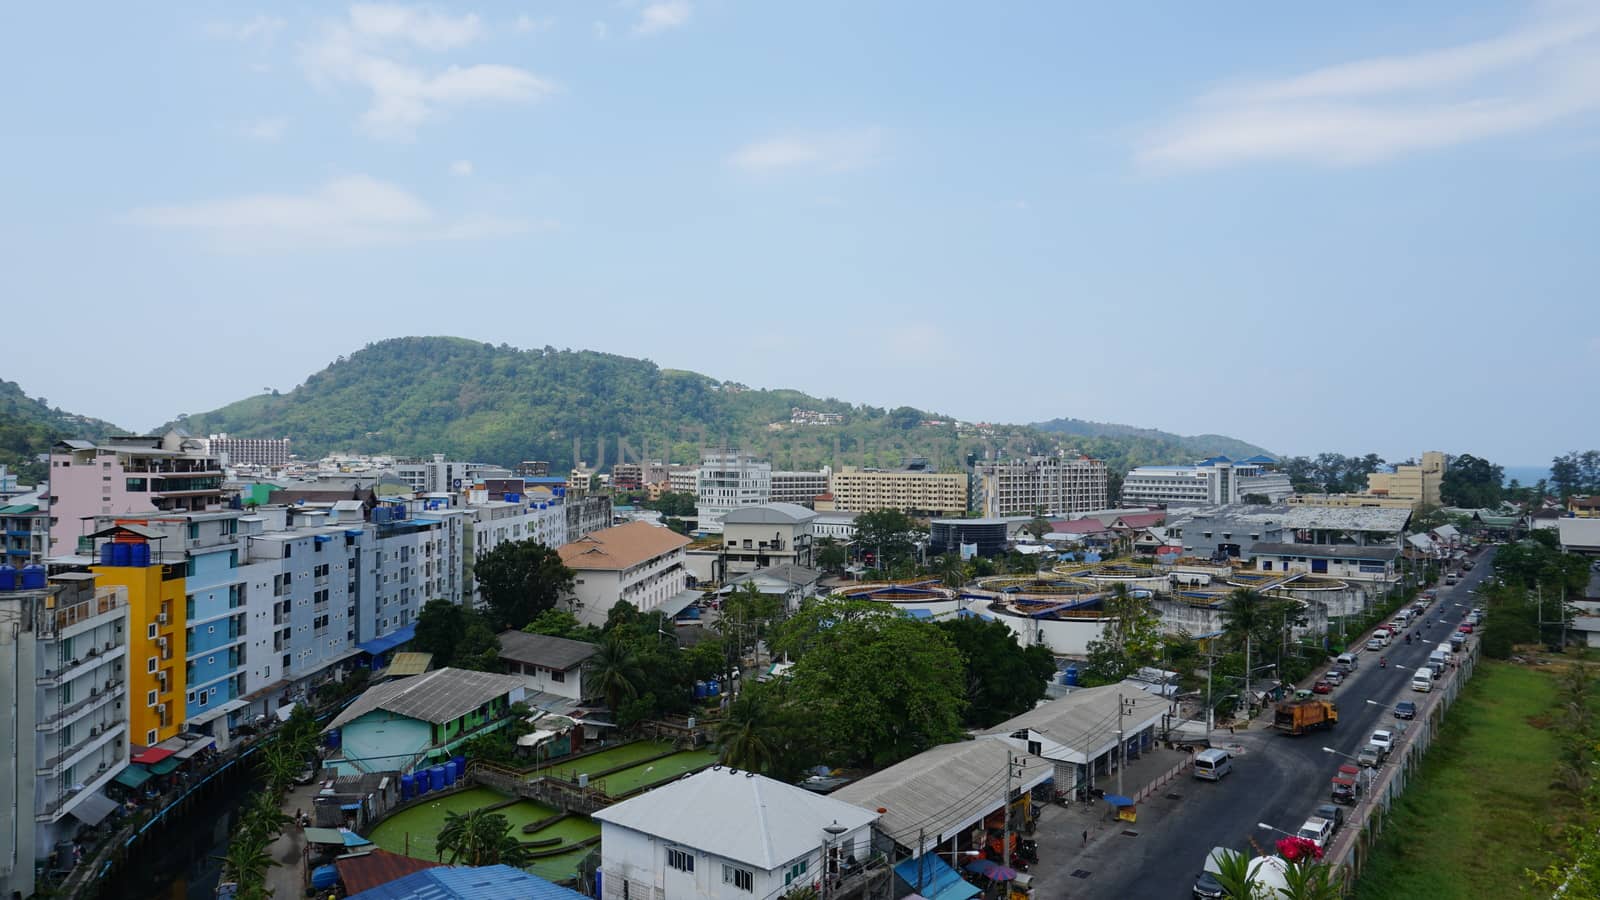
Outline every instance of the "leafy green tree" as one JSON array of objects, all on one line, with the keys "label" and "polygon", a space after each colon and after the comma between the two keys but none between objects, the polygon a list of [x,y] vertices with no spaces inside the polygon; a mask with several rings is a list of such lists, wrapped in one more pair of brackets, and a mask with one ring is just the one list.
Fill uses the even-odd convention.
[{"label": "leafy green tree", "polygon": [[498,636],[483,615],[471,610],[465,612],[466,628],[461,642],[458,646],[453,664],[459,668],[487,672],[500,672],[503,668],[499,657],[500,645]]},{"label": "leafy green tree", "polygon": [[1503,496],[1503,471],[1502,467],[1470,454],[1462,454],[1451,459],[1440,484],[1441,497],[1447,505],[1466,508],[1490,508],[1498,506]]},{"label": "leafy green tree", "polygon": [[824,633],[835,625],[860,620],[886,620],[900,616],[898,612],[881,603],[865,600],[852,600],[837,596],[808,602],[798,611],[776,627],[771,647],[775,654],[798,657],[810,651]]},{"label": "leafy green tree", "polygon": [[1563,501],[1576,494],[1589,495],[1600,493],[1600,450],[1588,450],[1583,452],[1575,451],[1555,457],[1552,461],[1550,482],[1555,492]]},{"label": "leafy green tree", "polygon": [[967,584],[969,580],[968,568],[958,553],[946,553],[937,560],[936,570],[943,585],[954,590],[958,590]]},{"label": "leafy green tree", "polygon": [[1089,642],[1086,669],[1086,681],[1092,685],[1111,684],[1120,681],[1141,667],[1153,665],[1159,661],[1164,646],[1160,629],[1160,619],[1151,609],[1147,600],[1133,595],[1125,585],[1117,584],[1104,602],[1105,617],[1101,637]]},{"label": "leafy green tree", "polygon": [[848,554],[844,546],[840,545],[836,539],[824,537],[818,542],[816,556],[816,563],[822,571],[830,573],[838,572],[844,569],[848,561]]},{"label": "leafy green tree", "polygon": [[483,807],[463,813],[447,810],[445,823],[436,837],[436,857],[451,863],[477,867],[501,864],[521,868],[533,863],[532,850],[517,839],[504,815]]},{"label": "leafy green tree", "polygon": [[433,599],[425,603],[416,620],[414,636],[411,642],[411,649],[433,655],[432,663],[437,669],[453,665],[457,650],[465,638],[467,626],[465,610],[453,602],[443,599]]},{"label": "leafy green tree", "polygon": [[549,609],[539,613],[522,631],[529,633],[592,642],[598,641],[599,631],[591,626],[582,625],[575,615],[565,610],[557,609]]},{"label": "leafy green tree", "polygon": [[293,822],[292,818],[281,811],[278,798],[275,794],[265,791],[256,791],[250,795],[241,814],[241,834],[258,839],[263,843],[269,843],[282,833],[283,829]]},{"label": "leafy green tree", "polygon": [[260,836],[248,833],[237,834],[230,842],[224,856],[218,858],[222,863],[222,868],[227,878],[242,885],[263,883],[266,872],[274,863],[267,851],[268,842]]},{"label": "leafy green tree", "polygon": [[720,615],[714,626],[720,633],[724,642],[733,644],[740,656],[755,648],[758,642],[768,637],[772,623],[778,620],[783,612],[783,598],[762,594],[754,582],[747,582],[724,598]]},{"label": "leafy green tree", "polygon": [[280,795],[300,772],[303,765],[302,760],[289,748],[280,741],[273,741],[265,746],[257,758],[257,769],[269,792],[275,796]]},{"label": "leafy green tree", "polygon": [[895,509],[884,509],[860,514],[856,518],[856,545],[864,552],[873,552],[876,556],[876,566],[881,569],[888,568],[911,558],[915,551],[917,541],[923,534],[913,519],[905,513]]},{"label": "leafy green tree", "polygon": [[619,711],[623,703],[638,696],[645,677],[636,649],[622,632],[613,630],[604,635],[598,644],[596,653],[585,663],[584,682],[585,690],[594,692],[603,698],[610,710]]},{"label": "leafy green tree", "polygon": [[828,618],[831,623],[814,635],[805,654],[798,659],[791,674],[795,703],[813,717],[821,745],[842,763],[882,765],[903,759],[936,744],[960,738],[966,690],[960,653],[943,633],[932,624],[893,615]]},{"label": "leafy green tree", "polygon": [[694,494],[679,492],[663,492],[658,500],[645,502],[644,507],[661,512],[664,516],[680,518],[694,518],[697,514],[697,499]]},{"label": "leafy green tree", "polygon": [[1035,516],[1023,529],[1037,540],[1043,540],[1046,535],[1054,532],[1048,519],[1043,516]]},{"label": "leafy green tree", "polygon": [[553,607],[572,591],[575,574],[563,564],[557,551],[535,540],[501,544],[475,562],[474,574],[481,593],[487,604],[492,627],[521,629],[540,613]]},{"label": "leafy green tree", "polygon": [[1049,649],[1043,645],[1021,646],[1012,631],[1002,622],[971,617],[941,621],[935,625],[955,646],[962,657],[966,704],[963,724],[972,727],[987,727],[1031,709],[1045,697],[1047,681],[1056,673],[1055,659]]}]

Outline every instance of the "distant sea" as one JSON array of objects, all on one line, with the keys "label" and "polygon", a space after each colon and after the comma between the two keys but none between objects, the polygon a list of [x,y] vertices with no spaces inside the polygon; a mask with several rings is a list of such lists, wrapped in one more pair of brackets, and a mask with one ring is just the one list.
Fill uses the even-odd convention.
[{"label": "distant sea", "polygon": [[1505,465],[1503,469],[1504,480],[1508,485],[1511,480],[1515,479],[1525,486],[1535,485],[1540,479],[1549,479],[1551,474],[1550,469],[1546,466],[1535,465],[1531,466],[1519,466]]}]

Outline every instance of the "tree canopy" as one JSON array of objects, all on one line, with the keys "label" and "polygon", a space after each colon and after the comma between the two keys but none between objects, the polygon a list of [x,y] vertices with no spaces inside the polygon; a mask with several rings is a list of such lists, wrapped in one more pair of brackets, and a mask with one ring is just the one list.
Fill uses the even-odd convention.
[{"label": "tree canopy", "polygon": [[1054,657],[1048,647],[1036,644],[1025,648],[1020,645],[1011,629],[1002,622],[970,617],[941,621],[935,625],[955,647],[962,657],[966,703],[962,722],[968,727],[988,727],[1031,709],[1045,697],[1047,683],[1056,671]]},{"label": "tree canopy", "polygon": [[1465,508],[1488,508],[1498,506],[1503,497],[1503,468],[1488,461],[1470,454],[1463,454],[1452,458],[1441,482],[1441,497],[1447,505]]},{"label": "tree canopy", "polygon": [[572,591],[575,574],[563,564],[557,551],[535,540],[502,543],[476,561],[474,571],[479,590],[487,604],[489,620],[498,628],[522,629],[539,614],[552,608]]},{"label": "tree canopy", "polygon": [[915,551],[916,542],[924,532],[910,516],[900,510],[884,509],[860,514],[856,517],[856,543],[862,550],[879,556],[875,564],[878,568],[887,568],[910,559]]}]

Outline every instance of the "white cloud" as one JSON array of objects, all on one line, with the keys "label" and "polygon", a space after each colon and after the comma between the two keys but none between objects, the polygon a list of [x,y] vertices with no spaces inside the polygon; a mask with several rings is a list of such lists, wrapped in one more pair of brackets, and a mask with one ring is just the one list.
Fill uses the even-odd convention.
[{"label": "white cloud", "polygon": [[266,117],[241,123],[236,127],[235,132],[238,136],[252,140],[267,142],[271,142],[279,140],[287,130],[289,120],[285,117]]},{"label": "white cloud", "polygon": [[1259,160],[1287,159],[1334,165],[1369,163],[1407,153],[1533,130],[1600,107],[1600,14],[1541,19],[1492,38],[1448,48],[1333,65],[1288,78],[1229,86],[1198,97],[1180,116],[1147,136],[1136,150],[1140,162],[1158,168],[1214,167]]},{"label": "white cloud", "polygon": [[520,67],[482,63],[429,68],[411,61],[404,55],[407,48],[438,51],[462,47],[481,35],[481,26],[475,16],[453,18],[423,11],[387,6],[352,6],[348,22],[327,25],[317,40],[303,48],[300,62],[310,78],[318,84],[354,84],[371,92],[371,104],[361,118],[362,128],[375,137],[408,139],[418,127],[438,117],[445,108],[476,102],[523,102],[535,100],[554,92],[554,84]]},{"label": "white cloud", "polygon": [[648,35],[683,26],[690,20],[692,8],[688,0],[658,0],[646,4],[642,9],[633,30],[635,35]]},{"label": "white cloud", "polygon": [[333,179],[306,193],[254,194],[203,202],[138,209],[124,217],[128,223],[149,228],[201,231],[224,249],[248,251],[278,250],[302,247],[353,247],[444,240],[466,240],[526,232],[532,223],[488,217],[443,218],[414,195],[397,186],[362,174]]},{"label": "white cloud", "polygon": [[463,159],[452,162],[449,167],[449,171],[452,176],[463,177],[471,176],[474,171],[473,163],[469,160]]},{"label": "white cloud", "polygon": [[478,40],[484,33],[481,22],[475,14],[455,17],[436,12],[426,8],[379,4],[357,4],[350,7],[349,16],[351,26],[358,34],[382,40],[399,40],[429,51],[439,51],[457,48]]},{"label": "white cloud", "polygon": [[881,149],[882,135],[878,128],[819,134],[802,134],[778,136],[749,143],[735,150],[726,161],[734,167],[745,171],[758,173],[797,169],[814,169],[826,171],[845,171],[863,167],[874,161]]},{"label": "white cloud", "polygon": [[284,19],[265,15],[259,15],[242,22],[220,22],[207,24],[203,29],[210,38],[248,42],[259,41],[265,43],[272,41],[285,25]]},{"label": "white cloud", "polygon": [[557,22],[554,16],[535,18],[525,13],[518,16],[513,26],[514,30],[518,33],[536,33],[552,30]]}]

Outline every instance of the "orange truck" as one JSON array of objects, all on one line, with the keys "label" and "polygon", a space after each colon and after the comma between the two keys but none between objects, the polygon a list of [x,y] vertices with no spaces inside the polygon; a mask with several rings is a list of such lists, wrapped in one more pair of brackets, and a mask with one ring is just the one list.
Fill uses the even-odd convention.
[{"label": "orange truck", "polygon": [[1318,699],[1304,699],[1278,703],[1275,709],[1273,727],[1290,735],[1299,735],[1320,729],[1331,728],[1337,723],[1338,713],[1336,705],[1330,701]]}]

